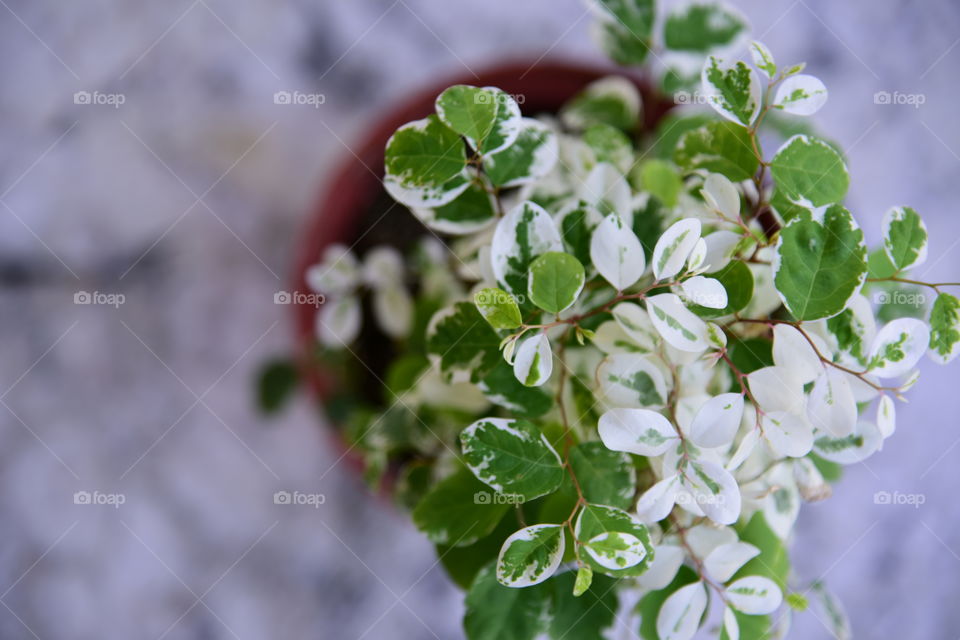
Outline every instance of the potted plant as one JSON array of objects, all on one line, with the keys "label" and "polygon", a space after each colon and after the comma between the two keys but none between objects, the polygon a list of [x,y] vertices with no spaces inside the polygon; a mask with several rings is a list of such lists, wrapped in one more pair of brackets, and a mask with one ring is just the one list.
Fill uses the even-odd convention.
[{"label": "potted plant", "polygon": [[[915,365],[925,354],[945,364],[960,352],[960,301],[944,289],[957,283],[924,283],[908,276],[926,257],[927,231],[916,210],[895,206],[883,218],[883,245],[869,253],[855,218],[842,204],[849,182],[843,154],[803,124],[828,98],[824,85],[798,65],[779,65],[764,44],[750,40],[744,17],[717,2],[693,2],[660,18],[652,0],[591,1],[599,43],[617,64],[642,65],[657,54],[642,76],[688,107],[667,114],[661,99],[620,75],[595,79],[567,102],[526,110],[517,87],[451,85],[394,132],[385,145],[383,187],[400,205],[375,210],[384,243],[375,247],[343,216],[325,220],[326,234],[314,234],[297,284],[324,296],[323,305],[295,307],[312,343],[302,370],[318,390],[371,483],[387,488],[431,540],[451,578],[467,590],[464,629],[470,639],[600,638],[617,623],[648,639],[682,640],[708,623],[712,602],[719,638],[757,638],[786,633],[792,611],[806,609],[812,596],[822,598],[837,637],[848,634],[841,608],[821,585],[800,585],[792,578],[786,549],[801,502],[828,498],[841,468],[878,452],[895,429],[895,403],[917,380]],[[937,294],[933,307],[915,318],[889,306],[875,311],[869,294],[922,286]],[[752,64],[732,56],[745,49]]]}]

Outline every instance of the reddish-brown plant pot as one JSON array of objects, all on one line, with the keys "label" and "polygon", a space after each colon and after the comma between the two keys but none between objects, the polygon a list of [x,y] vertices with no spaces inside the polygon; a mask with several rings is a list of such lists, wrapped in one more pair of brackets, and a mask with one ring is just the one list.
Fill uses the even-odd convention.
[{"label": "reddish-brown plant pot", "polygon": [[[397,128],[410,121],[420,119],[433,112],[435,97],[452,84],[495,86],[518,98],[523,114],[529,116],[544,113],[556,113],[562,105],[592,82],[610,74],[626,75],[634,80],[643,98],[643,129],[649,132],[673,105],[651,90],[649,84],[638,77],[632,77],[622,69],[557,62],[536,61],[532,63],[514,63],[495,66],[473,75],[452,76],[425,87],[371,123],[367,133],[344,157],[326,183],[301,235],[292,277],[293,291],[308,292],[304,274],[308,267],[316,263],[327,246],[337,242],[351,247],[366,230],[362,226],[368,219],[367,212],[386,195],[381,181],[384,171],[384,149],[389,138]],[[303,376],[311,393],[322,403],[331,396],[338,384],[338,372],[326,369],[311,356],[315,346],[315,319],[318,309],[311,304],[293,304],[292,308],[297,348]],[[344,442],[339,433],[333,433],[334,445],[343,450]],[[343,454],[356,466],[360,466],[360,460],[346,449]],[[409,215],[398,205],[396,215]]]}]

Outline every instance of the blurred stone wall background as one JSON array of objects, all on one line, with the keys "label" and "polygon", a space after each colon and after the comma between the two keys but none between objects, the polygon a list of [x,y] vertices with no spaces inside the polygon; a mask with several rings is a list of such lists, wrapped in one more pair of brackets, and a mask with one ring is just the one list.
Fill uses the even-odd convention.
[{"label": "blurred stone wall background", "polygon": [[[254,409],[250,383],[257,363],[291,345],[288,307],[273,304],[273,292],[285,288],[298,232],[322,181],[374,115],[429,79],[515,58],[599,59],[587,35],[589,19],[578,0],[494,0],[454,3],[437,0],[173,0],[162,2],[0,0],[0,453],[0,637],[57,640],[152,638],[457,638],[462,601],[435,564],[432,549],[403,517],[370,497],[322,436],[316,411],[304,397],[280,419],[264,423]],[[782,61],[805,60],[832,92],[818,123],[848,150],[853,183],[848,203],[876,243],[882,212],[894,203],[916,206],[932,230],[930,260],[919,275],[934,282],[960,275],[960,228],[956,192],[960,167],[957,72],[960,61],[960,5],[950,0],[855,0],[737,0],[756,30]],[[960,509],[957,498],[959,371],[924,364],[922,382],[899,409],[899,433],[880,454],[849,470],[834,499],[802,511],[794,559],[799,575],[808,581],[823,575],[847,605],[859,638],[955,638],[960,632]],[[327,501],[318,508],[274,505],[277,490],[323,492]],[[273,104],[276,90],[321,92],[327,100],[318,108]],[[874,504],[876,491],[923,494],[922,507]],[[74,304],[79,290],[124,295],[118,306]],[[816,618],[798,616],[796,638],[827,637]],[[922,96],[923,105],[874,103],[878,91]],[[91,502],[122,494],[122,506],[74,504],[77,491],[91,492]],[[74,104],[74,93],[84,91],[103,104]]]}]

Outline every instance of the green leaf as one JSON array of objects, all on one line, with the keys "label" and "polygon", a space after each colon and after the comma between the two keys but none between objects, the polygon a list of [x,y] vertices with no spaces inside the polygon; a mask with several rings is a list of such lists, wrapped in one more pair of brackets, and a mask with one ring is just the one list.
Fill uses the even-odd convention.
[{"label": "green leaf", "polygon": [[893,266],[900,272],[919,266],[925,262],[927,255],[927,230],[919,214],[913,209],[909,207],[897,207],[888,211],[883,220],[884,244],[884,249]]},{"label": "green leaf", "polygon": [[479,88],[466,85],[455,85],[442,92],[436,100],[436,110],[439,117],[449,128],[468,139],[475,150],[484,153],[493,153],[505,148],[516,140],[520,127],[520,110],[515,101],[505,92],[493,87]]},{"label": "green leaf", "polygon": [[809,209],[793,202],[785,195],[783,189],[775,187],[769,202],[770,206],[777,212],[786,224],[800,216],[811,213]]},{"label": "green leaf", "polygon": [[461,137],[446,126],[436,116],[432,115],[424,119],[406,124],[396,131],[387,142],[385,154],[385,187],[392,197],[405,205],[413,207],[437,207],[452,201],[468,187],[470,180],[466,167],[465,149]]},{"label": "green leaf", "polygon": [[571,100],[561,111],[561,117],[568,126],[575,129],[584,129],[595,124],[602,123],[630,132],[637,126],[641,105],[640,95],[634,84],[626,78],[615,76],[610,76],[594,82]]},{"label": "green leaf", "polygon": [[559,313],[572,305],[582,290],[585,280],[585,272],[583,266],[574,256],[561,252],[548,252],[540,255],[529,266],[528,293],[531,301],[540,308],[550,313]]},{"label": "green leaf", "polygon": [[458,371],[467,371],[472,373],[473,379],[477,379],[495,366],[501,360],[499,350],[500,338],[484,319],[474,304],[467,302],[460,302],[443,310],[434,316],[427,341],[427,353],[440,357],[440,371],[449,375]]},{"label": "green leaf", "polygon": [[[747,374],[757,370],[774,364],[772,353],[772,341],[765,338],[748,338],[743,340],[737,339],[731,340],[728,348],[730,357],[734,364],[740,372]],[[733,387],[735,391],[740,391],[740,385],[734,381]]]},{"label": "green leaf", "polygon": [[610,506],[594,504],[586,504],[581,510],[577,518],[575,528],[577,540],[583,542],[592,540],[603,534],[614,533],[628,534],[638,539],[646,552],[645,558],[637,564],[621,570],[610,569],[597,562],[589,553],[581,554],[581,559],[590,564],[594,572],[616,577],[641,575],[646,570],[653,558],[653,548],[647,527],[636,518],[624,510]]},{"label": "green leaf", "polygon": [[493,532],[510,506],[506,501],[498,500],[487,486],[477,480],[469,470],[460,468],[453,474],[435,485],[417,505],[412,514],[414,523],[433,543],[458,547],[470,545]]},{"label": "green leaf", "polygon": [[495,201],[492,196],[479,184],[471,182],[469,186],[451,201],[438,207],[430,208],[411,206],[410,209],[419,220],[432,229],[439,232],[458,235],[472,233],[489,225],[497,217]]},{"label": "green leaf", "polygon": [[537,427],[531,422],[521,419],[484,418],[473,423],[460,434],[464,460],[476,477],[499,493],[520,496],[528,500],[551,493],[559,487],[564,477],[564,473],[560,457]]},{"label": "green leaf", "polygon": [[929,322],[930,326],[930,340],[929,345],[931,358],[943,364],[948,363],[960,353],[960,301],[952,295],[945,293],[940,293],[937,297],[932,308]]},{"label": "green leaf", "polygon": [[258,406],[263,413],[268,415],[277,413],[295,392],[299,382],[299,377],[297,369],[293,362],[285,359],[278,359],[267,363],[260,371],[257,383],[257,392]]},{"label": "green leaf", "polygon": [[761,91],[759,79],[755,71],[741,61],[728,65],[715,56],[710,56],[702,72],[703,89],[710,104],[723,117],[747,127],[753,124],[759,113],[761,105]]},{"label": "green leaf", "polygon": [[597,34],[600,46],[613,61],[621,65],[640,65],[645,61],[651,46],[651,37],[655,15],[655,0],[596,0],[599,16]]},{"label": "green leaf", "polygon": [[515,299],[511,294],[499,288],[492,287],[482,289],[475,294],[474,301],[483,318],[495,329],[511,329],[518,328],[523,323],[519,308]]},{"label": "green leaf", "polygon": [[601,218],[600,214],[581,201],[578,205],[560,214],[560,229],[567,252],[572,254],[583,264],[590,264],[590,242],[596,224]]},{"label": "green leaf", "polygon": [[497,563],[497,578],[500,583],[509,587],[529,587],[540,583],[550,578],[557,569],[562,559],[564,550],[564,533],[562,524],[538,524],[521,529],[507,538],[500,552]]},{"label": "green leaf", "polygon": [[469,589],[471,584],[481,569],[490,563],[495,562],[503,543],[509,535],[515,531],[518,525],[517,518],[507,514],[491,534],[468,546],[456,547],[437,545],[436,549],[438,559],[452,580],[465,591]]},{"label": "green leaf", "polygon": [[553,640],[602,640],[608,637],[608,632],[614,625],[618,608],[617,581],[604,576],[593,576],[593,582],[578,596],[574,593],[574,583],[580,580],[580,571],[576,575],[571,571],[554,576],[548,584],[552,585],[554,601],[549,630],[550,636]]},{"label": "green leaf", "polygon": [[790,312],[797,320],[806,321],[830,317],[843,311],[854,294],[858,292],[867,274],[866,251],[862,233],[849,211],[837,204],[824,211],[822,224],[809,216],[793,220],[781,232],[773,267],[775,287]]},{"label": "green leaf", "polygon": [[697,305],[689,305],[690,309],[702,317],[719,317],[735,313],[745,308],[753,297],[754,285],[754,278],[748,266],[742,260],[733,260],[720,270],[710,274],[710,277],[714,278],[720,282],[726,291],[728,304],[724,309],[715,309]]},{"label": "green leaf", "polygon": [[477,384],[486,397],[493,403],[508,410],[513,416],[531,419],[537,418],[545,414],[552,408],[554,400],[552,395],[540,387],[527,387],[517,380],[510,365],[502,360]]},{"label": "green leaf", "polygon": [[569,461],[574,474],[577,478],[582,492],[588,502],[612,506],[622,509],[628,509],[632,506],[636,481],[636,471],[628,454],[607,449],[602,442],[593,441],[580,444],[570,449]]},{"label": "green leaf", "polygon": [[573,597],[579,597],[589,589],[592,583],[593,577],[593,572],[589,565],[583,565],[578,568],[572,593]]},{"label": "green leaf", "polygon": [[790,567],[789,555],[783,542],[770,527],[767,523],[762,511],[757,511],[750,519],[746,525],[739,528],[739,535],[740,541],[752,544],[760,550],[760,554],[750,560],[739,569],[732,579],[755,575],[766,577],[774,581],[782,590],[786,590]]},{"label": "green leaf", "polygon": [[675,150],[682,136],[689,131],[697,129],[711,122],[717,121],[713,115],[704,113],[685,115],[681,115],[675,111],[667,113],[659,122],[654,135],[656,139],[652,148],[654,156],[666,160],[673,159]]},{"label": "green leaf", "polygon": [[753,150],[749,134],[745,128],[729,121],[714,121],[702,127],[689,131],[682,136],[674,154],[674,160],[677,165],[689,172],[699,169],[722,174],[734,182],[740,182],[752,178],[759,167],[759,161]]},{"label": "green leaf", "polygon": [[505,188],[530,183],[547,175],[554,167],[558,158],[558,147],[557,136],[548,126],[534,119],[522,118],[522,127],[516,139],[511,145],[496,153],[485,156],[483,162],[484,171],[493,185]]},{"label": "green leaf", "polygon": [[584,132],[583,141],[593,152],[595,163],[605,162],[614,166],[622,172],[627,173],[633,164],[634,153],[632,143],[628,136],[618,129],[608,124],[600,123],[589,126]]},{"label": "green leaf", "polygon": [[777,152],[771,163],[771,171],[775,182],[789,200],[808,207],[819,207],[841,201],[846,194],[849,184],[849,175],[842,156],[830,145],[819,139],[803,135],[796,135],[788,140]]},{"label": "green leaf", "polygon": [[666,48],[674,50],[706,53],[729,44],[748,29],[748,24],[741,15],[722,3],[697,1],[669,14],[664,25],[664,40]]},{"label": "green leaf", "polygon": [[495,567],[492,563],[478,573],[465,599],[464,629],[468,640],[533,640],[546,631],[551,592],[550,585],[538,585],[530,588],[518,589],[503,586],[496,580]]},{"label": "green leaf", "polygon": [[676,207],[679,195],[683,188],[683,183],[672,164],[661,160],[653,159],[643,164],[641,171],[644,188],[669,208]]}]

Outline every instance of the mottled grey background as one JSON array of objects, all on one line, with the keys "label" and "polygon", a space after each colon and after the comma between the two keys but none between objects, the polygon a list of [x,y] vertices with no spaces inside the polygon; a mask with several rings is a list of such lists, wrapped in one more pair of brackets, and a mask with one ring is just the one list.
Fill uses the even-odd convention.
[{"label": "mottled grey background", "polygon": [[[588,18],[577,0],[454,2],[435,0],[171,0],[167,2],[0,0],[0,484],[0,638],[64,639],[193,638],[457,638],[463,601],[434,564],[432,549],[403,517],[371,499],[321,435],[319,418],[305,398],[277,421],[263,422],[252,407],[251,378],[258,362],[291,346],[288,307],[273,305],[273,293],[284,287],[303,218],[322,181],[375,114],[437,74],[456,73],[511,58],[599,59],[587,35]],[[849,203],[875,242],[882,213],[892,203],[918,207],[932,231],[929,262],[918,275],[932,280],[955,279],[960,270],[958,68],[960,61],[960,5],[951,0],[744,0],[737,2],[781,61],[807,60],[832,93],[818,121],[848,149],[853,182]],[[900,411],[899,431],[883,452],[849,471],[833,500],[803,510],[794,560],[802,579],[824,576],[846,603],[860,638],[956,638],[960,633],[960,508],[956,497],[960,402],[958,365],[942,370],[925,363],[921,382]],[[321,109],[273,105],[273,92],[294,89],[326,95]],[[325,493],[321,508],[274,506],[275,490]],[[74,305],[78,290],[124,294],[120,308]],[[924,494],[922,507],[874,505],[877,490]],[[124,494],[121,507],[74,505],[79,490]],[[124,94],[121,107],[73,104],[76,91]],[[877,90],[924,95],[922,107],[874,104]],[[810,615],[797,618],[797,638],[825,637],[821,624]]]}]

